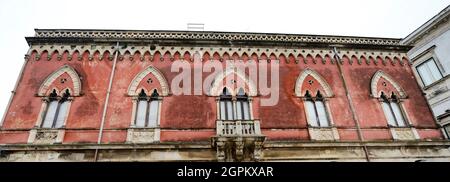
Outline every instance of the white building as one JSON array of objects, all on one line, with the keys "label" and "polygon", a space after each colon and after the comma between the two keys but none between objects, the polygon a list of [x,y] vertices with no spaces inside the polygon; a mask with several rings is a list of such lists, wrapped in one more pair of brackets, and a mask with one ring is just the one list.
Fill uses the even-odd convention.
[{"label": "white building", "polygon": [[408,53],[409,58],[413,68],[414,74],[426,97],[435,117],[437,118],[438,122],[442,127],[447,136],[448,139],[450,135],[450,117],[449,119],[450,107],[450,24],[449,20],[450,16],[450,6],[448,6],[401,41],[406,45],[414,46]]}]

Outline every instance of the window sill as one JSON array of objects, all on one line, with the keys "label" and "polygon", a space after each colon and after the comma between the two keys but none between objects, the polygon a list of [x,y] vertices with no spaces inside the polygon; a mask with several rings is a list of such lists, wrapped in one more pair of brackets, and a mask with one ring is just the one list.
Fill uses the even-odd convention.
[{"label": "window sill", "polygon": [[312,126],[308,125],[308,128],[321,129],[332,129],[337,127],[334,126]]},{"label": "window sill", "polygon": [[130,127],[126,129],[144,129],[142,130],[147,129],[158,129],[161,127]]},{"label": "window sill", "polygon": [[398,126],[388,125],[388,128],[391,128],[398,129],[396,128],[401,129],[412,128],[412,126]]},{"label": "window sill", "polygon": [[55,128],[43,128],[39,127],[37,128],[33,128],[40,131],[49,131],[58,130],[65,129],[65,127]]},{"label": "window sill", "polygon": [[423,87],[423,91],[424,89],[425,91],[441,83],[450,78],[450,74],[447,75],[436,81],[428,85]]},{"label": "window sill", "polygon": [[216,121],[232,122],[243,121],[259,121],[259,119],[238,119],[228,120],[220,119],[216,119]]}]

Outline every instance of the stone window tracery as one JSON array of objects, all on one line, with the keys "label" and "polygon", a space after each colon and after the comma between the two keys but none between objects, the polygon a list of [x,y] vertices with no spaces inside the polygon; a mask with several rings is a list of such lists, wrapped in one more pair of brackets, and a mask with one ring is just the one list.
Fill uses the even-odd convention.
[{"label": "stone window tracery", "polygon": [[380,98],[383,109],[384,112],[389,126],[398,127],[406,127],[407,125],[403,112],[400,105],[400,102],[397,97],[394,93],[389,97],[384,94],[384,92],[381,92]]},{"label": "stone window tracery", "polygon": [[65,91],[62,95],[58,96],[55,89],[53,89],[53,90],[45,100],[47,104],[44,115],[42,124],[41,125],[42,128],[59,128],[63,127],[68,111],[69,104],[71,100],[69,91],[67,88]]},{"label": "stone window tracery", "polygon": [[321,94],[319,90],[314,98],[312,95],[308,92],[310,91],[306,91],[305,98],[305,104],[306,108],[305,111],[306,111],[309,124],[314,127],[329,127],[330,125],[329,118],[322,94]]},{"label": "stone window tracery", "polygon": [[239,88],[237,93],[236,95],[232,95],[228,89],[229,88],[224,87],[222,92],[219,97],[219,103],[220,119],[223,120],[251,120],[251,116],[250,101],[248,96],[245,92],[243,88]]},{"label": "stone window tracery", "polygon": [[157,127],[158,120],[159,116],[159,112],[160,108],[159,107],[161,100],[159,96],[159,94],[156,89],[152,91],[154,92],[149,96],[145,93],[144,89],[141,89],[141,91],[138,96],[137,99],[137,105],[135,121],[135,126],[139,128],[143,128],[147,127],[152,128]]}]

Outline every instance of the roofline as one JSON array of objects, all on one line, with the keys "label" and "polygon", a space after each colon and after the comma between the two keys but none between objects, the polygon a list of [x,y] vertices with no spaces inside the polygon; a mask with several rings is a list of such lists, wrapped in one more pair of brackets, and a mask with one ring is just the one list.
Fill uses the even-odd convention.
[{"label": "roofline", "polygon": [[256,34],[273,35],[278,35],[299,36],[307,36],[328,37],[333,37],[352,38],[373,39],[398,40],[402,40],[402,38],[385,37],[381,37],[359,36],[351,36],[337,35],[315,34],[304,34],[286,33],[254,32],[243,32],[235,31],[237,32],[229,31],[199,31],[177,30],[143,30],[135,29],[131,30],[127,29],[46,29],[34,28],[35,32],[46,31],[102,31],[115,32],[119,31],[121,32],[125,31],[130,32],[164,32],[197,33],[224,33],[241,34],[258,35]]},{"label": "roofline", "polygon": [[119,42],[128,43],[149,44],[172,45],[223,45],[246,46],[270,46],[293,47],[339,47],[369,49],[379,49],[409,51],[412,47],[400,43],[401,39],[389,38],[346,36],[319,35],[268,33],[234,32],[206,31],[193,31],[171,30],[123,30],[101,29],[35,29],[35,35],[31,37],[25,37],[29,45],[55,43],[63,44],[74,43],[104,43]]},{"label": "roofline", "polygon": [[430,29],[434,26],[438,24],[443,20],[450,15],[450,5],[448,6],[442,10],[437,14],[408,35],[401,41],[402,44],[409,45],[415,42],[416,40],[421,38],[423,34],[424,34]]}]

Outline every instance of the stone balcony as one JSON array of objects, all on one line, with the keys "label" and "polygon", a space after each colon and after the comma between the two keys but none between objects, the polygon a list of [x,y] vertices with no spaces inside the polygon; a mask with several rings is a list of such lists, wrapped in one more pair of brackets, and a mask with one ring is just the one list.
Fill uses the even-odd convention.
[{"label": "stone balcony", "polygon": [[216,131],[217,136],[233,137],[234,136],[257,136],[261,135],[260,124],[259,120],[250,120],[242,121],[238,120],[234,121],[226,121],[218,120],[216,124]]},{"label": "stone balcony", "polygon": [[262,151],[262,147],[266,137],[261,134],[260,124],[259,120],[229,120],[225,121],[221,120],[217,120],[216,125],[216,136],[212,138],[212,146],[216,149],[218,161],[258,161],[261,157]]}]

